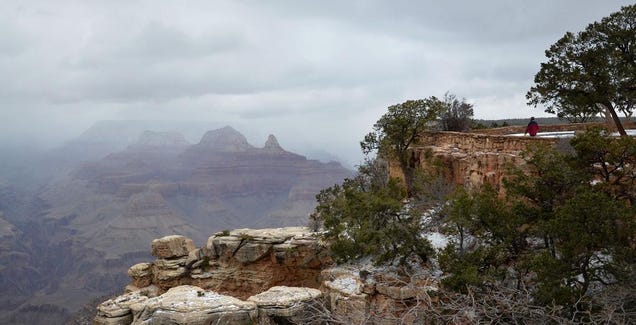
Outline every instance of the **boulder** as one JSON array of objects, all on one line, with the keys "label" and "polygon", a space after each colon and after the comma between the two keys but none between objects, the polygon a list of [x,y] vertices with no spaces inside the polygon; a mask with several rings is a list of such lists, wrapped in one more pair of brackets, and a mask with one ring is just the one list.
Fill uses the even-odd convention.
[{"label": "boulder", "polygon": [[133,317],[130,305],[148,300],[148,297],[143,295],[140,291],[135,291],[108,300],[97,306],[97,314],[92,324],[99,325],[129,324],[133,321]]},{"label": "boulder", "polygon": [[186,237],[179,235],[172,235],[170,236],[166,236],[162,238],[153,240],[152,243],[152,255],[156,257],[165,259],[182,257],[187,256],[190,251],[196,248],[192,240]]},{"label": "boulder", "polygon": [[363,284],[361,279],[352,274],[338,270],[331,273],[330,270],[324,270],[323,275],[332,275],[336,277],[334,280],[322,282],[326,292],[326,296],[329,302],[330,310],[333,315],[338,318],[346,321],[352,324],[361,324],[369,322],[368,310],[370,309],[370,295],[363,293]]},{"label": "boulder", "polygon": [[316,315],[320,308],[320,299],[322,295],[320,290],[309,288],[299,287],[275,286],[266,291],[250,297],[248,301],[254,302],[258,306],[259,312],[259,324],[309,324],[318,322]]},{"label": "boulder", "polygon": [[152,263],[138,263],[129,268],[128,273],[132,280],[132,285],[139,287],[145,287],[151,284],[152,278]]}]

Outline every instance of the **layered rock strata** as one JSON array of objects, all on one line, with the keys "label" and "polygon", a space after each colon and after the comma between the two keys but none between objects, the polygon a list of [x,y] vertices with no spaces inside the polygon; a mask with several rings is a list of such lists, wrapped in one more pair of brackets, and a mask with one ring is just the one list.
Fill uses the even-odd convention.
[{"label": "layered rock strata", "polygon": [[[515,137],[511,136],[453,132],[422,132],[416,143],[409,148],[411,152],[411,167],[425,169],[437,166],[442,166],[444,176],[452,183],[469,187],[479,186],[487,183],[493,185],[496,189],[501,189],[509,164],[524,168],[526,163],[521,153],[533,146],[544,145],[553,145],[560,140],[552,138]],[[394,161],[389,161],[390,174],[395,177],[404,177],[398,163]]]},{"label": "layered rock strata", "polygon": [[151,263],[138,263],[127,271],[132,280],[125,290],[125,294],[100,304],[94,323],[99,324],[135,324],[156,323],[193,324],[257,322],[261,324],[274,324],[284,319],[291,321],[307,313],[306,309],[315,304],[321,293],[316,288],[320,287],[320,271],[332,263],[324,246],[303,226],[271,229],[241,229],[218,233],[210,237],[204,247],[196,248],[189,238],[177,235],[163,237],[152,241],[152,253],[157,259]]},{"label": "layered rock strata", "polygon": [[196,248],[188,238],[181,236],[168,236],[152,241],[152,253],[157,259],[150,263],[138,263],[127,271],[132,280],[122,295],[104,302],[98,306],[94,324],[208,324],[212,323],[297,324],[322,324],[326,322],[372,324],[416,323],[422,320],[420,307],[425,299],[430,304],[429,292],[436,290],[436,279],[421,268],[418,274],[404,275],[384,269],[380,270],[358,266],[333,267],[325,246],[320,243],[315,234],[302,226],[272,229],[240,229],[218,233],[210,237],[204,247]]}]

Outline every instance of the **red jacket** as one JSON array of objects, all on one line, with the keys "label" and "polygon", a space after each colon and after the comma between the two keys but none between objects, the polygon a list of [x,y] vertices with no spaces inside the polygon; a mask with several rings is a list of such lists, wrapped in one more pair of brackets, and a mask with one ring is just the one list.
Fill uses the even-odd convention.
[{"label": "red jacket", "polygon": [[537,122],[535,121],[530,121],[527,126],[525,133],[529,133],[531,137],[532,136],[536,136],[539,130],[539,126]]}]

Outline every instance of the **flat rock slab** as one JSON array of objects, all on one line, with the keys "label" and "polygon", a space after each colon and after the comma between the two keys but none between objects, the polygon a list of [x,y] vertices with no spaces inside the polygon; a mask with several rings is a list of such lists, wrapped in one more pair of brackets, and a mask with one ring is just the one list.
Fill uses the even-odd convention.
[{"label": "flat rock slab", "polygon": [[311,288],[299,287],[275,286],[266,291],[250,297],[248,300],[254,302],[260,307],[268,307],[284,308],[291,307],[299,303],[313,300],[318,298],[322,295],[320,290]]},{"label": "flat rock slab", "polygon": [[248,300],[257,304],[259,309],[259,322],[262,324],[276,324],[280,322],[287,324],[304,324],[307,320],[307,316],[320,309],[316,308],[317,301],[322,295],[321,291],[317,289],[302,287],[275,286],[266,291],[248,298]]},{"label": "flat rock slab", "polygon": [[311,231],[306,227],[286,227],[282,228],[251,229],[248,228],[231,230],[229,235],[241,238],[248,238],[265,243],[276,244],[281,243],[291,238],[298,238],[311,237]]},{"label": "flat rock slab", "polygon": [[216,293],[194,286],[185,285],[172,288],[162,295],[130,306],[134,317],[132,324],[190,324],[195,325],[202,324],[231,324],[252,323],[257,319],[258,311],[255,303],[243,301],[236,298]]}]

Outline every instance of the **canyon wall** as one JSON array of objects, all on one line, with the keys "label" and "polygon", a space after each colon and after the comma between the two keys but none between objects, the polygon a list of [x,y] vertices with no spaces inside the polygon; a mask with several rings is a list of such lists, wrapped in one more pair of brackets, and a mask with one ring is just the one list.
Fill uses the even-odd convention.
[{"label": "canyon wall", "polygon": [[[498,189],[502,189],[502,181],[506,174],[506,170],[509,164],[523,168],[525,161],[521,155],[524,150],[539,145],[554,145],[560,140],[556,138],[527,137],[492,134],[449,132],[423,132],[416,143],[410,147],[412,167],[423,169],[431,168],[435,165],[442,168],[441,172],[447,180],[454,184],[472,187],[488,183]],[[402,170],[396,161],[388,161],[390,176],[403,178]]]}]

